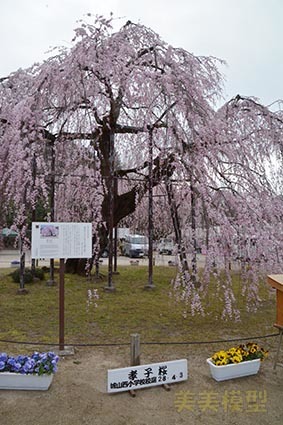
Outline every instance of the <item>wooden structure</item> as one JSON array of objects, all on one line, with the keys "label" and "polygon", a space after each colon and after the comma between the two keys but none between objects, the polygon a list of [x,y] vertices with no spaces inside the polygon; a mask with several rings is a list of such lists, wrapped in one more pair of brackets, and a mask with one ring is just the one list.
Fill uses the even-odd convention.
[{"label": "wooden structure", "polygon": [[268,275],[267,278],[267,283],[272,287],[276,289],[276,322],[274,326],[279,329],[279,341],[274,363],[274,369],[275,369],[277,365],[283,367],[283,364],[278,362],[278,358],[279,356],[283,333],[283,274],[275,274],[273,275]]}]

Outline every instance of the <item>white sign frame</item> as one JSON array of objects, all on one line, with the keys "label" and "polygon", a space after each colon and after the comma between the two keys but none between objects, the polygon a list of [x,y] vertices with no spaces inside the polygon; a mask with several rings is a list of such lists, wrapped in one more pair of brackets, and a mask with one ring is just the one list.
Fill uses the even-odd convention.
[{"label": "white sign frame", "polygon": [[113,393],[134,390],[161,385],[174,383],[187,380],[188,378],[188,363],[187,359],[179,359],[181,360],[166,361],[150,364],[127,367],[108,370],[107,375],[107,393]]},{"label": "white sign frame", "polygon": [[45,259],[88,258],[92,258],[92,224],[90,223],[50,222],[32,222],[32,234],[31,257],[33,259]]}]

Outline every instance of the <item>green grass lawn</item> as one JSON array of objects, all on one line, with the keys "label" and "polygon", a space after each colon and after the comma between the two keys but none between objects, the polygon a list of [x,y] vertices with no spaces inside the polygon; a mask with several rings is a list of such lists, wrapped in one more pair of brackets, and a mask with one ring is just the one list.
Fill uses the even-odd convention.
[{"label": "green grass lawn", "polygon": [[[131,333],[141,334],[141,342],[169,342],[206,341],[218,339],[241,338],[264,335],[275,332],[273,325],[275,318],[275,295],[269,288],[265,282],[261,283],[261,305],[256,313],[249,313],[245,310],[243,302],[239,297],[238,302],[241,313],[241,322],[221,320],[222,302],[215,295],[215,289],[212,284],[209,293],[207,305],[208,311],[206,316],[197,316],[184,315],[185,305],[176,301],[172,293],[171,282],[176,272],[175,268],[154,266],[154,290],[145,290],[144,287],[147,283],[147,267],[120,266],[119,270],[120,274],[113,277],[116,291],[112,293],[104,291],[107,281],[106,269],[102,267],[101,271],[104,277],[97,281],[66,274],[65,279],[65,344],[90,344],[129,343]],[[25,285],[29,292],[25,295],[17,295],[18,284],[14,283],[9,275],[10,271],[2,269],[0,273],[0,340],[27,341],[33,342],[54,343],[58,342],[58,286],[48,287],[44,281]],[[87,308],[87,292],[96,288],[99,295],[96,308],[93,304]],[[237,294],[241,293],[239,277],[235,275],[233,283]]]}]

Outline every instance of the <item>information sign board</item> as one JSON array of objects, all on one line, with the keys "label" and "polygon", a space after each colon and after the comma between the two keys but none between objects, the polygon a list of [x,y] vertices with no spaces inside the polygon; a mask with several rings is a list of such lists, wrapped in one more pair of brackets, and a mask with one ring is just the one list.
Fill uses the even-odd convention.
[{"label": "information sign board", "polygon": [[31,258],[36,259],[45,258],[43,259],[66,258],[90,258],[92,255],[92,223],[75,223],[53,222],[32,222],[32,237]]}]

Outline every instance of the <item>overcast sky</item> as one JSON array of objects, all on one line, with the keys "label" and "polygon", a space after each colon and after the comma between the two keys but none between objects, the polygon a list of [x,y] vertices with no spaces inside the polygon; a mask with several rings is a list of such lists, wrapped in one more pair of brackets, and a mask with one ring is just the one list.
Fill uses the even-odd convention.
[{"label": "overcast sky", "polygon": [[176,47],[182,47],[197,55],[212,55],[227,61],[227,67],[220,70],[226,75],[225,93],[226,100],[238,94],[257,97],[261,103],[267,105],[279,99],[283,99],[283,49],[282,45],[283,35],[283,0],[124,0],[0,0],[0,77],[5,76],[19,68],[24,68],[47,57],[48,48],[60,45],[69,45],[78,20],[83,18],[87,13],[108,15],[113,12],[115,18],[123,18],[116,23],[120,26],[128,19],[134,22],[139,22],[149,27],[159,34],[166,42]]}]

